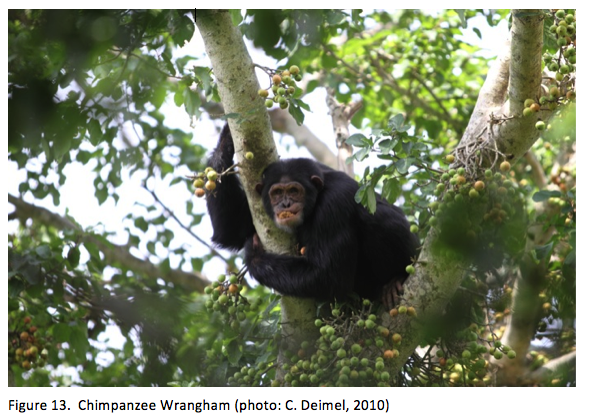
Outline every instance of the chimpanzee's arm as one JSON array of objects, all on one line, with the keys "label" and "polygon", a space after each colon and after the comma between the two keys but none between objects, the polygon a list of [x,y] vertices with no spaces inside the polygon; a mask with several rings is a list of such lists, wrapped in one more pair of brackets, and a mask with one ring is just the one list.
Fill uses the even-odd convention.
[{"label": "chimpanzee's arm", "polygon": [[[216,189],[207,195],[207,206],[214,232],[212,239],[216,244],[229,249],[238,250],[242,248],[248,238],[252,236],[255,232],[251,215],[245,193],[238,177],[234,173],[221,177]],[[233,164],[234,148],[232,136],[227,123],[221,133],[218,144],[208,162],[209,166],[221,173]]]},{"label": "chimpanzee's arm", "polygon": [[323,300],[346,297],[354,288],[358,252],[356,241],[349,231],[344,230],[330,235],[328,239],[321,238],[305,244],[305,254],[298,256],[281,255],[265,252],[260,243],[257,234],[247,241],[245,246],[246,252],[245,261],[252,277],[262,284],[273,289],[284,295]]}]

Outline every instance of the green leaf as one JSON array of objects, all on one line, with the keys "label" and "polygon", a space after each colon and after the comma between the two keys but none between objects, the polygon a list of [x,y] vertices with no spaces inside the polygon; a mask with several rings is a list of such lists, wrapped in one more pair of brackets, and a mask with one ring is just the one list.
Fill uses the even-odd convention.
[{"label": "green leaf", "polygon": [[101,259],[99,250],[96,244],[89,242],[85,242],[83,245],[93,259],[100,261]]},{"label": "green leaf", "polygon": [[385,106],[389,107],[395,100],[395,98],[393,94],[390,89],[384,88],[383,87],[380,91],[380,97],[381,101],[384,105]]},{"label": "green leaf", "polygon": [[154,90],[151,100],[153,105],[158,109],[161,107],[164,102],[168,92],[166,88],[163,86],[157,86]]},{"label": "green leaf", "polygon": [[176,106],[180,107],[184,102],[184,88],[181,88],[177,89],[174,95],[174,102]]},{"label": "green leaf", "polygon": [[70,327],[71,331],[70,336],[68,341],[76,352],[83,354],[85,353],[89,346],[89,342],[88,342],[86,326],[83,324],[76,324],[75,327]]},{"label": "green leaf", "polygon": [[376,210],[376,195],[374,189],[371,187],[369,187],[366,194],[367,198],[367,208],[371,214],[374,214]]},{"label": "green leaf", "polygon": [[397,140],[391,139],[387,139],[380,141],[378,145],[381,154],[388,154],[392,151],[395,146],[397,142]]},{"label": "green leaf", "polygon": [[54,159],[59,162],[64,155],[70,150],[72,143],[72,137],[68,135],[59,135],[54,138],[52,150],[53,150]]},{"label": "green leaf", "polygon": [[[15,298],[9,298],[8,301],[8,310],[9,314],[10,312],[18,310],[20,307],[19,301]],[[9,294],[9,295],[13,296],[10,294]]]},{"label": "green leaf", "polygon": [[26,288],[26,292],[30,297],[35,298],[41,298],[47,291],[45,285],[43,281],[43,277],[40,277],[38,282],[35,284]]},{"label": "green leaf", "polygon": [[402,126],[403,128],[404,120],[404,116],[401,114],[396,114],[395,116],[388,121],[388,127],[392,129],[398,131]]},{"label": "green leaf", "polygon": [[58,323],[53,325],[52,330],[54,338],[56,342],[65,342],[69,341],[71,330],[70,326],[64,323]]},{"label": "green leaf", "polygon": [[146,221],[144,217],[139,217],[134,220],[134,225],[139,229],[144,232],[147,232],[149,225],[147,221]]},{"label": "green leaf", "polygon": [[[299,99],[292,99],[292,103],[293,102],[300,107],[305,110],[309,112],[311,112],[311,109],[309,105],[303,101]],[[296,93],[297,95],[297,90]]]},{"label": "green leaf", "polygon": [[99,205],[101,205],[105,202],[108,197],[108,190],[104,183],[98,178],[97,178],[95,182],[95,197],[97,198]]},{"label": "green leaf", "polygon": [[99,121],[95,119],[90,119],[88,123],[88,127],[87,129],[89,134],[88,138],[90,142],[93,146],[97,146],[103,139],[103,135]]},{"label": "green leaf", "polygon": [[576,252],[574,248],[573,250],[569,252],[564,261],[564,264],[570,266],[574,266],[575,268],[576,258]]},{"label": "green leaf", "polygon": [[363,148],[359,150],[354,154],[354,158],[358,161],[361,161],[365,159],[369,153],[370,153],[371,149],[367,147],[368,148]]},{"label": "green leaf", "polygon": [[389,178],[391,179],[385,179],[383,184],[382,195],[384,199],[391,203],[395,202],[401,193],[401,186],[398,180]]},{"label": "green leaf", "polygon": [[361,185],[357,191],[354,198],[356,203],[362,204],[365,199],[366,193],[366,185]]},{"label": "green leaf", "polygon": [[546,245],[542,246],[537,246],[535,249],[535,256],[537,260],[542,260],[549,256],[551,254],[553,247],[553,242],[551,242]]},{"label": "green leaf", "polygon": [[303,122],[305,117],[300,107],[296,105],[295,105],[292,100],[291,104],[288,108],[289,113],[295,120],[298,125],[302,125]]},{"label": "green leaf", "polygon": [[231,364],[235,365],[239,361],[242,356],[242,351],[240,348],[239,342],[238,341],[234,339],[225,345],[228,355],[228,360],[229,360]]},{"label": "green leaf", "polygon": [[19,269],[20,274],[24,277],[28,284],[34,285],[39,283],[43,281],[43,274],[40,266],[36,264],[28,264]]},{"label": "green leaf", "polygon": [[337,25],[341,23],[346,19],[347,15],[341,11],[333,10],[334,11],[329,11],[327,14],[327,23],[330,25]]},{"label": "green leaf", "polygon": [[170,75],[175,75],[176,71],[174,66],[171,60],[172,58],[171,53],[168,51],[164,51],[161,55],[164,65],[166,68]]},{"label": "green leaf", "polygon": [[41,144],[44,151],[48,160],[48,161],[52,161],[54,159],[53,150],[50,146],[48,141],[46,137],[43,137],[39,140],[41,140]]},{"label": "green leaf", "polygon": [[541,202],[547,200],[552,197],[561,197],[561,192],[555,191],[543,190],[534,194],[532,198],[534,202]]},{"label": "green leaf", "polygon": [[173,41],[180,47],[184,46],[185,42],[190,41],[194,33],[195,27],[194,23],[188,16],[185,15],[181,18],[180,22],[176,23],[176,29],[171,33]]},{"label": "green leaf", "polygon": [[326,69],[331,69],[337,67],[338,63],[337,59],[334,57],[325,53],[321,55],[321,59],[322,67]]},{"label": "green leaf", "polygon": [[36,252],[41,258],[46,259],[50,258],[52,254],[51,250],[48,245],[41,245],[35,249]]},{"label": "green leaf", "polygon": [[207,67],[202,67],[196,66],[192,69],[195,76],[199,81],[202,87],[205,92],[209,92],[212,86],[211,69]]},{"label": "green leaf", "polygon": [[68,252],[67,256],[67,260],[69,264],[72,269],[78,266],[79,264],[80,257],[81,253],[78,247],[77,246],[75,247],[71,247]]},{"label": "green leaf", "polygon": [[196,272],[200,272],[202,269],[204,265],[204,260],[200,258],[191,258],[191,264],[192,270]]},{"label": "green leaf", "polygon": [[473,30],[480,40],[481,38],[482,40],[482,35],[480,30],[479,29],[474,27]]},{"label": "green leaf", "polygon": [[319,81],[315,79],[312,79],[307,85],[307,94],[311,93],[314,90],[319,86]]},{"label": "green leaf", "polygon": [[406,155],[410,155],[413,148],[414,144],[413,142],[403,141],[401,143],[402,145],[402,149]]},{"label": "green leaf", "polygon": [[411,166],[413,159],[400,159],[399,160],[395,162],[395,166],[399,173],[402,174],[407,174],[408,171]]},{"label": "green leaf", "polygon": [[463,9],[454,9],[454,11],[458,14],[462,24],[463,28],[465,28],[467,27],[467,23],[465,17],[465,10]]},{"label": "green leaf", "polygon": [[191,89],[187,88],[183,93],[185,108],[188,114],[191,116],[199,117],[201,113],[199,109],[201,104],[201,100],[199,94]]},{"label": "green leaf", "polygon": [[243,18],[241,13],[241,9],[230,9],[229,12],[232,22],[233,26],[239,26],[241,22],[242,24]]},{"label": "green leaf", "polygon": [[345,142],[350,145],[358,147],[364,147],[368,145],[370,145],[370,141],[362,134],[361,133],[357,133],[348,137]]}]

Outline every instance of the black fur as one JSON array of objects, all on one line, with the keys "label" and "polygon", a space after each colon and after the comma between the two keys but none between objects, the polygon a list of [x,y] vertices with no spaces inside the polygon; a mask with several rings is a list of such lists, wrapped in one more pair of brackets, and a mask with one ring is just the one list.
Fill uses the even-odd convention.
[{"label": "black fur", "polygon": [[[306,158],[282,160],[272,164],[263,172],[261,194],[268,216],[275,217],[268,195],[269,186],[289,180],[298,182],[305,188],[305,195],[303,223],[295,229],[298,246],[305,247],[304,255],[293,256],[273,254],[264,251],[255,232],[244,192],[236,176],[225,176],[214,193],[207,196],[207,203],[214,230],[213,241],[222,247],[232,249],[245,248],[245,261],[251,275],[261,283],[285,295],[313,298],[320,300],[343,299],[353,292],[364,298],[375,300],[380,296],[384,286],[393,283],[401,284],[407,276],[405,269],[417,252],[418,240],[409,230],[409,224],[401,210],[378,196],[376,213],[372,214],[354,200],[359,185],[344,173],[331,169]],[[232,165],[234,150],[231,134],[226,124],[221,134],[218,145],[209,161],[209,165],[219,172]]]}]

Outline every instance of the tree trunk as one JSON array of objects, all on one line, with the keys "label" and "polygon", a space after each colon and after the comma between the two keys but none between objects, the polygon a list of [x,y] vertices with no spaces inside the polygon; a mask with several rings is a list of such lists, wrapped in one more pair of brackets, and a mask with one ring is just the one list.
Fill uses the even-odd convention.
[{"label": "tree trunk", "polygon": [[[273,139],[269,116],[262,100],[258,95],[259,85],[254,71],[254,67],[239,30],[233,25],[228,10],[209,10],[197,12],[196,23],[203,38],[207,54],[211,61],[213,71],[216,77],[221,100],[227,116],[235,145],[236,160],[240,165],[240,179],[246,193],[256,230],[266,250],[274,253],[287,254],[294,251],[295,245],[293,236],[277,228],[274,223],[267,215],[255,187],[260,180],[262,171],[271,163],[279,159]],[[296,352],[301,341],[315,338],[317,331],[313,324],[315,316],[315,305],[314,300],[283,297],[281,301],[282,309],[283,337],[284,341],[282,347]],[[247,160],[244,156],[247,151],[253,152],[255,159]],[[279,362],[284,357],[280,353]],[[279,375],[284,371],[277,369]]]}]

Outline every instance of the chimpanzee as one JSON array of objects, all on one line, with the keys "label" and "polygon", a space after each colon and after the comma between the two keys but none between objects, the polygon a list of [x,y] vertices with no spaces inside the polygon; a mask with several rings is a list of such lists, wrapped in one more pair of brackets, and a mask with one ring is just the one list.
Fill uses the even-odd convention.
[{"label": "chimpanzee", "polygon": [[[375,214],[370,214],[366,208],[355,202],[354,197],[358,189],[358,183],[344,173],[305,158],[283,160],[273,163],[266,168],[256,189],[261,196],[266,211],[278,227],[295,235],[300,251],[297,256],[273,254],[265,251],[255,231],[246,197],[237,176],[225,176],[214,192],[208,195],[207,204],[213,227],[213,242],[224,248],[238,250],[245,247],[245,261],[251,275],[261,283],[285,295],[327,300],[348,298],[353,291],[360,297],[375,300],[381,296],[386,306],[393,306],[407,274],[405,269],[417,253],[418,241],[416,236],[410,232],[409,223],[401,210],[378,196]],[[233,164],[234,144],[227,123],[221,133],[218,144],[209,161],[209,166],[221,173]]]}]

